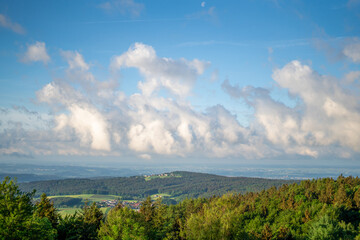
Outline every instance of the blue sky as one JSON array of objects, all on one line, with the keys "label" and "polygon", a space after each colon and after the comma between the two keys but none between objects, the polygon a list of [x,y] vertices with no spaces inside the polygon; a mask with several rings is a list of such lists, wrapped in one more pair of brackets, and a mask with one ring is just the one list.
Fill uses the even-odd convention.
[{"label": "blue sky", "polygon": [[153,162],[168,160],[179,164],[190,159],[215,162],[269,162],[279,159],[298,162],[306,158],[325,165],[329,159],[358,162],[360,149],[360,70],[360,0],[341,1],[255,0],[233,1],[146,1],[132,0],[80,1],[0,1],[0,160],[5,161],[48,159],[55,161],[65,158],[70,159],[102,158],[119,162],[126,160]]}]

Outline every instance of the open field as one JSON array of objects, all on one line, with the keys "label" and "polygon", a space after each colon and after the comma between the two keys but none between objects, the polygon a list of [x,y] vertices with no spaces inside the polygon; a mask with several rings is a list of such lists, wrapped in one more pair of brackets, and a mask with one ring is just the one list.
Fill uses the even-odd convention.
[{"label": "open field", "polygon": [[76,211],[80,211],[82,209],[80,208],[56,208],[58,209],[58,213],[63,217],[66,215],[71,215],[75,213]]},{"label": "open field", "polygon": [[84,203],[87,200],[91,202],[97,202],[105,200],[114,200],[121,199],[121,196],[111,195],[107,195],[89,194],[80,194],[76,195],[60,195],[48,196],[48,198],[52,198],[63,197],[77,198],[81,198]]}]

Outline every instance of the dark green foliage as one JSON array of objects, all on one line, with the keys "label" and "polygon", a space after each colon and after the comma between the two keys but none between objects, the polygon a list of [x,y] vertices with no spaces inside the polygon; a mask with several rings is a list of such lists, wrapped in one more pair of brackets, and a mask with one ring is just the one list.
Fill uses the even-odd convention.
[{"label": "dark green foliage", "polygon": [[100,227],[101,223],[103,219],[103,215],[99,208],[98,208],[95,203],[89,205],[86,201],[85,205],[80,212],[76,212],[71,215],[67,215],[59,220],[58,231],[58,240],[68,240],[72,239],[81,240],[85,240],[98,239],[98,231]]},{"label": "dark green foliage", "polygon": [[54,197],[56,198],[52,198],[51,200],[53,203],[55,207],[75,207],[79,206],[83,204],[81,198],[63,197]]},{"label": "dark green foliage", "polygon": [[21,192],[15,182],[6,177],[4,181],[0,185],[0,239],[55,239],[56,235],[56,231],[52,226],[52,222],[47,218],[41,216],[33,211],[37,212],[37,208],[32,204],[32,198],[35,192],[27,193]]},{"label": "dark green foliage", "polygon": [[83,228],[84,230],[82,234],[83,235],[81,239],[97,239],[97,232],[103,219],[103,214],[98,207],[97,207],[95,202],[94,202],[90,205],[86,202],[84,207],[82,209],[81,215],[81,219],[83,223]]},{"label": "dark green foliage", "polygon": [[58,227],[57,226],[58,234],[58,239],[61,240],[76,240],[81,239],[83,230],[83,224],[84,226],[82,219],[77,212],[71,215],[67,215],[64,217],[60,217]]},{"label": "dark green foliage", "polygon": [[47,218],[51,223],[53,227],[56,227],[58,220],[59,217],[57,212],[54,206],[53,202],[50,201],[50,199],[48,199],[45,193],[43,193],[39,202],[36,203],[36,208],[34,214],[36,216],[40,218]]}]

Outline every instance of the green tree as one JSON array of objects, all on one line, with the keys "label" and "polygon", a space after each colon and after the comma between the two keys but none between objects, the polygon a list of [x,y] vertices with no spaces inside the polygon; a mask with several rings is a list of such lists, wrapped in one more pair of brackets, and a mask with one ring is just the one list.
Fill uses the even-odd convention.
[{"label": "green tree", "polygon": [[44,192],[41,196],[40,201],[35,204],[36,209],[35,210],[34,214],[39,217],[42,218],[47,218],[51,223],[54,228],[57,226],[59,216],[53,202],[51,201],[50,200]]},{"label": "green tree", "polygon": [[4,181],[0,185],[0,239],[54,239],[56,236],[56,230],[52,228],[51,223],[47,218],[40,218],[33,214],[34,212],[34,206],[32,203],[32,199],[36,191],[29,193],[24,193],[20,191],[16,183],[7,176]]},{"label": "green tree", "polygon": [[73,213],[75,214],[69,215],[71,214],[64,216],[66,217],[59,217],[59,222],[57,227],[58,235],[58,239],[61,240],[76,240],[81,239],[83,230],[83,221],[81,217],[79,216],[78,212]]},{"label": "green tree", "polygon": [[106,240],[130,240],[135,239],[139,240],[148,239],[146,235],[145,228],[145,220],[142,214],[139,213],[126,207],[121,207],[123,206],[119,205],[111,210],[108,215],[104,224],[100,227],[99,234],[99,238]]},{"label": "green tree", "polygon": [[83,224],[82,229],[82,234],[81,239],[97,239],[98,231],[100,227],[101,223],[103,219],[103,214],[94,201],[90,206],[87,201],[85,204],[83,208],[82,209],[80,219],[81,220]]},{"label": "green tree", "polygon": [[308,234],[308,239],[315,240],[332,240],[345,239],[354,239],[356,235],[356,232],[351,224],[346,224],[346,223],[342,221],[340,222],[336,219],[331,218],[328,214],[326,214],[321,217],[320,217],[318,221],[314,222]]},{"label": "green tree", "polygon": [[95,202],[90,205],[86,202],[84,206],[80,212],[75,212],[74,214],[59,218],[59,223],[57,227],[58,231],[58,240],[83,240],[98,239],[98,231],[100,227],[103,218],[103,214],[97,206]]}]

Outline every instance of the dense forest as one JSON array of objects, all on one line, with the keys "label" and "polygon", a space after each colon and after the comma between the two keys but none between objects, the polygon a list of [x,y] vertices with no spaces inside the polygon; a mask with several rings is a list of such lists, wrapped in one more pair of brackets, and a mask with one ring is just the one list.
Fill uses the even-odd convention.
[{"label": "dense forest", "polygon": [[95,204],[90,205],[86,204],[80,212],[64,217],[59,216],[52,202],[43,194],[39,202],[33,203],[34,192],[21,192],[16,184],[8,178],[0,184],[0,239],[147,239],[151,240],[160,239],[330,239],[360,239],[360,179],[356,177],[347,177],[339,176],[336,180],[329,178],[302,181],[298,184],[286,184],[279,187],[275,187],[255,193],[251,192],[244,194],[228,194],[207,198],[187,199],[175,205],[169,205],[162,204],[161,200],[153,201],[149,198],[144,201],[139,212],[124,207],[120,204],[104,216]]},{"label": "dense forest", "polygon": [[145,176],[124,177],[97,179],[68,179],[62,180],[40,181],[20,184],[21,190],[29,192],[36,188],[38,194],[45,193],[48,195],[61,195],[84,194],[101,194],[106,195],[108,194],[121,196],[125,199],[144,198],[149,195],[163,193],[168,194],[177,199],[182,200],[186,198],[210,197],[214,195],[219,196],[229,192],[243,193],[260,191],[274,186],[278,187],[285,183],[292,183],[295,181],[285,180],[274,180],[257,178],[237,177],[227,177],[209,174],[180,171],[169,173],[167,178],[154,178],[147,180]]}]

